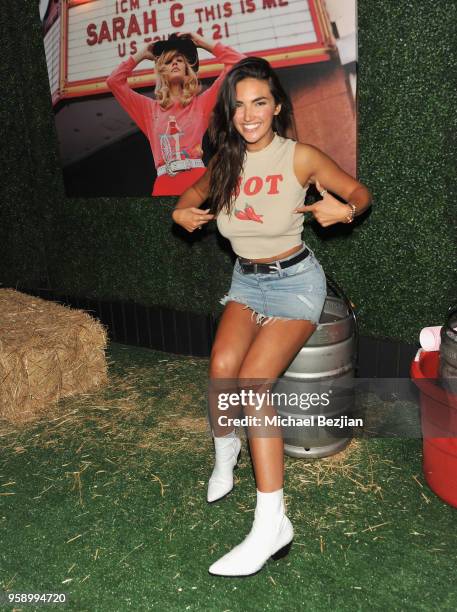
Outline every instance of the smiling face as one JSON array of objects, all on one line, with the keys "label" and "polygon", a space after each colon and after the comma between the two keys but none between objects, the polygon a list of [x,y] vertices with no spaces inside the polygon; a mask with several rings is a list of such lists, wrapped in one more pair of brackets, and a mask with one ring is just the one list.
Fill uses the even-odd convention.
[{"label": "smiling face", "polygon": [[274,116],[279,114],[282,105],[276,103],[270,89],[268,81],[261,80],[253,78],[245,78],[237,83],[236,88],[236,108],[233,118],[233,122],[236,129],[246,142],[247,150],[252,151],[260,150],[267,146],[272,140],[274,136],[272,125]]}]

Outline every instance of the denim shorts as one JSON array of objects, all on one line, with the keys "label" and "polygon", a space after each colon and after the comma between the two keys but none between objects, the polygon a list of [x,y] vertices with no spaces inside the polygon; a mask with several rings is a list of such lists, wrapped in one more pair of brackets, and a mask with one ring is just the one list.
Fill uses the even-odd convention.
[{"label": "denim shorts", "polygon": [[[252,317],[256,316],[256,322],[262,325],[277,319],[308,320],[318,325],[327,293],[325,273],[311,249],[309,255],[304,259],[289,267],[282,269],[278,266],[269,273],[255,273],[243,274],[238,258],[235,263],[229,293],[219,301],[224,305],[231,300],[243,304],[252,311]],[[306,248],[304,244],[301,250],[279,261],[285,261],[293,257]]]}]

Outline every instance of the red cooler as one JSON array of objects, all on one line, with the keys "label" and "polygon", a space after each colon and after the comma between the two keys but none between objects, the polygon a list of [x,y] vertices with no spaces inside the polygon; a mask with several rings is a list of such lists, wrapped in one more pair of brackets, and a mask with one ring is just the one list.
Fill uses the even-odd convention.
[{"label": "red cooler", "polygon": [[411,377],[420,390],[421,421],[423,437],[423,471],[427,482],[431,489],[448,504],[457,507],[457,395],[451,393],[440,387],[438,383],[439,359],[439,351],[433,351],[427,352],[420,348],[411,366]]}]

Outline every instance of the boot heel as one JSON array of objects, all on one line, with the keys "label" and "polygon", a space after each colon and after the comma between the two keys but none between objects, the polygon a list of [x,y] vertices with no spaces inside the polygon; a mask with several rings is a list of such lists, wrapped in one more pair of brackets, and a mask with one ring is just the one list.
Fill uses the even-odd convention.
[{"label": "boot heel", "polygon": [[271,557],[275,561],[285,557],[289,552],[291,548],[292,544],[292,541],[286,545],[273,554]]}]

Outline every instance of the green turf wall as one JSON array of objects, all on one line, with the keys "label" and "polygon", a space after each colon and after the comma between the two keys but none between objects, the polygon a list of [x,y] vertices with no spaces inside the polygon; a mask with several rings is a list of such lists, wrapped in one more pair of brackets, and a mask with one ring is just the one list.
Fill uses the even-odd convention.
[{"label": "green turf wall", "polygon": [[[422,325],[441,323],[447,306],[457,297],[456,255],[457,205],[453,173],[456,125],[454,92],[456,3],[427,0],[359,0],[359,177],[374,193],[374,205],[370,215],[353,228],[333,228],[325,231],[311,223],[306,225],[304,238],[317,253],[325,269],[339,281],[357,307],[363,334],[415,342]],[[0,75],[4,90],[0,107],[2,192],[0,206],[0,281],[4,286],[43,287],[89,297],[122,299],[201,312],[219,312],[218,300],[229,284],[231,265],[228,247],[217,235],[214,226],[188,238],[170,223],[171,199],[128,198],[66,199],[59,163],[37,0],[5,2],[0,15],[1,40]]]}]

